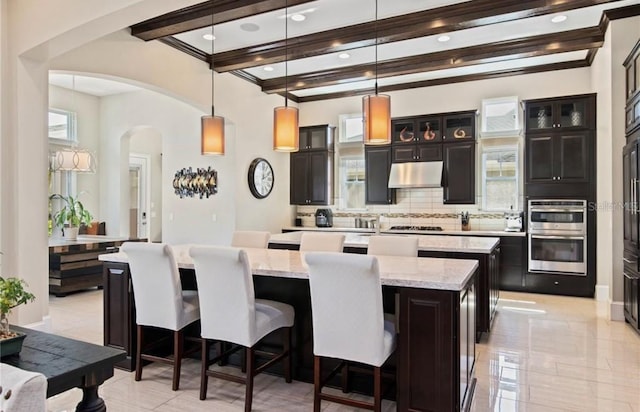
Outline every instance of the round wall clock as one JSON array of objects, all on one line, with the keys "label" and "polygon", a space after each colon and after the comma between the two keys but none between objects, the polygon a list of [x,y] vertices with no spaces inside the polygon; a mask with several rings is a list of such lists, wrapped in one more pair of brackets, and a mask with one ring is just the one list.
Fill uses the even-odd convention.
[{"label": "round wall clock", "polygon": [[261,199],[266,198],[272,191],[274,183],[274,175],[272,167],[266,159],[260,158],[256,158],[251,162],[248,173],[248,182],[249,188],[254,197]]}]

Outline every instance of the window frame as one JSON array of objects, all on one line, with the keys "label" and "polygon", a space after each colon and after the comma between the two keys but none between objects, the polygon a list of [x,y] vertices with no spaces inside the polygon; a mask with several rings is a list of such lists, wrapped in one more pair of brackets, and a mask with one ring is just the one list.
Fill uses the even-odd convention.
[{"label": "window frame", "polygon": [[[509,211],[511,210],[508,205],[503,208],[491,208],[487,207],[487,181],[511,181],[515,180],[516,193],[515,194],[514,204],[509,206],[513,206],[513,210],[519,210],[520,186],[520,181],[521,175],[520,171],[521,167],[520,162],[520,142],[518,141],[512,143],[497,145],[483,145],[480,152],[481,174],[480,176],[481,180],[482,200],[481,205],[483,211]],[[515,154],[515,177],[495,177],[487,178],[486,155],[489,154],[499,152],[507,152],[512,150]]]},{"label": "window frame", "polygon": [[49,136],[49,130],[48,133],[48,139],[50,144],[62,146],[72,146],[78,143],[77,128],[77,113],[72,111],[62,109],[54,108],[49,108],[47,113],[54,113],[59,115],[63,115],[67,117],[67,138],[61,138],[53,137]]},{"label": "window frame", "polygon": [[[480,121],[480,137],[483,138],[514,137],[522,135],[523,126],[522,124],[523,118],[522,109],[518,96],[508,96],[504,97],[483,99],[481,104]],[[505,104],[510,102],[515,108],[514,129],[495,131],[486,131],[485,128],[487,123],[486,121],[487,107],[492,105]]]}]

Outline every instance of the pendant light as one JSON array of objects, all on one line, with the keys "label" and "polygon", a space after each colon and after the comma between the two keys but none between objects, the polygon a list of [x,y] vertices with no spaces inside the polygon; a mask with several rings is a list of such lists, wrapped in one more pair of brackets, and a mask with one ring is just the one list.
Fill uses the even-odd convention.
[{"label": "pendant light", "polygon": [[224,117],[215,115],[214,102],[214,84],[215,80],[214,63],[215,46],[214,27],[214,10],[212,5],[211,26],[212,43],[211,62],[211,111],[211,115],[201,117],[201,155],[224,155],[225,151],[225,141],[224,128],[225,122]]},{"label": "pendant light", "polygon": [[282,106],[274,108],[273,150],[284,152],[296,152],[299,148],[299,131],[298,127],[299,121],[299,113],[297,107],[288,107],[288,26],[288,2],[285,0],[285,97],[285,106]]},{"label": "pendant light", "polygon": [[376,38],[375,47],[375,95],[363,96],[363,128],[364,144],[369,145],[375,145],[390,144],[391,138],[390,95],[378,94],[378,0],[376,0],[375,9],[375,34]]}]

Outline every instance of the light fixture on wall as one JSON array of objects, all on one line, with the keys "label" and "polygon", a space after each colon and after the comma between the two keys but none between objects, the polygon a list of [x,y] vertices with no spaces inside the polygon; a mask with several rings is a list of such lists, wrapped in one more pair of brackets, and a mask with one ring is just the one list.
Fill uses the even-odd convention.
[{"label": "light fixture on wall", "polygon": [[299,121],[299,113],[297,107],[288,107],[288,14],[288,2],[285,1],[285,93],[285,106],[282,106],[274,108],[274,114],[273,147],[274,151],[291,152],[299,151],[299,131],[298,127]]},{"label": "light fixture on wall", "polygon": [[[62,148],[50,154],[49,163],[49,169],[53,172],[62,171],[66,171],[82,173],[96,173],[96,161],[93,153],[86,149],[78,147],[75,144],[71,146]],[[72,75],[72,106],[74,111],[76,110],[75,99],[75,75]],[[78,130],[75,125],[72,130]]]},{"label": "light fixture on wall", "polygon": [[214,68],[215,39],[214,32],[214,10],[212,5],[211,36],[212,40],[211,63],[210,67],[211,71],[211,115],[207,116],[202,116],[201,121],[201,155],[224,155],[225,151],[224,117],[215,115],[214,102],[214,79],[215,75]]},{"label": "light fixture on wall", "polygon": [[365,145],[378,145],[390,143],[391,139],[390,95],[378,94],[378,1],[376,0],[375,9],[375,36],[376,40],[375,45],[375,95],[368,95],[363,97],[363,137]]}]

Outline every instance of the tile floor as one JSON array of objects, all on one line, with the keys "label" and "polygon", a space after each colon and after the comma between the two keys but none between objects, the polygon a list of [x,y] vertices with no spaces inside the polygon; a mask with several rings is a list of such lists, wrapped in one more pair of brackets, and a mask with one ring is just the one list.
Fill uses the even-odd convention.
[{"label": "tile floor", "polygon": [[[640,412],[640,336],[622,322],[611,322],[605,319],[606,306],[591,299],[502,292],[497,316],[490,337],[477,346],[476,375],[478,382],[472,408],[474,412],[494,411],[555,412],[565,411]],[[199,363],[189,359],[184,363],[180,391],[170,391],[171,369],[165,365],[145,367],[142,382],[135,382],[132,373],[116,370],[115,375],[102,386],[100,391],[111,412],[147,411],[178,412],[211,410],[223,412],[243,410],[243,386],[210,378],[208,397],[204,402],[198,400],[199,378]],[[89,291],[60,298],[50,297],[50,312],[55,333],[100,344],[102,340],[102,291]],[[312,407],[312,385],[298,382],[287,384],[280,378],[261,374],[256,379],[254,398],[254,411],[310,411]],[[51,412],[73,411],[81,396],[80,390],[73,390],[49,399],[48,407]],[[353,410],[338,405],[323,403],[323,410],[329,412]],[[395,403],[384,401],[384,411],[395,411]]]}]

